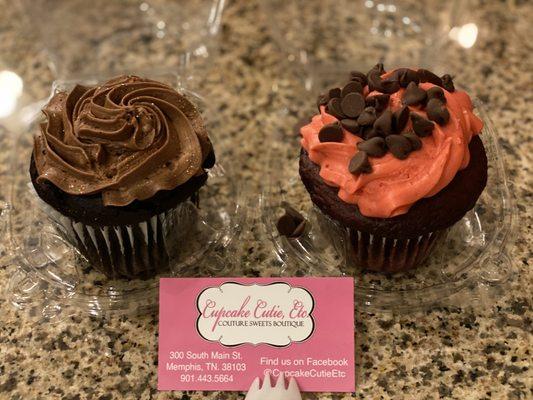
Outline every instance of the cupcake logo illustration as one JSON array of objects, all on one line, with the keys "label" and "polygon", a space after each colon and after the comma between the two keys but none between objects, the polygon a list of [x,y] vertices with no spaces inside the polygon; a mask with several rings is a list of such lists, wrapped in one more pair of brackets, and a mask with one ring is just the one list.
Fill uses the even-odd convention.
[{"label": "cupcake logo illustration", "polygon": [[254,284],[250,285],[245,285],[233,282],[227,282],[217,287],[210,287],[203,290],[197,298],[198,317],[196,323],[197,331],[201,337],[208,341],[217,342],[225,346],[238,346],[244,344],[266,344],[277,347],[285,347],[294,342],[303,342],[311,337],[315,329],[315,323],[312,314],[316,302],[308,290],[298,287],[293,287],[283,282],[276,282],[265,285]]}]

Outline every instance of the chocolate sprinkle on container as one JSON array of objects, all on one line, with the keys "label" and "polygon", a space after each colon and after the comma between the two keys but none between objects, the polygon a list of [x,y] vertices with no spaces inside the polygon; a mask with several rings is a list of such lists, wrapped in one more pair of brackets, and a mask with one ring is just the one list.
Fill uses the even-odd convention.
[{"label": "chocolate sprinkle on container", "polygon": [[279,234],[288,238],[298,238],[304,233],[306,225],[306,220],[299,213],[286,209],[285,214],[278,219],[276,226]]}]

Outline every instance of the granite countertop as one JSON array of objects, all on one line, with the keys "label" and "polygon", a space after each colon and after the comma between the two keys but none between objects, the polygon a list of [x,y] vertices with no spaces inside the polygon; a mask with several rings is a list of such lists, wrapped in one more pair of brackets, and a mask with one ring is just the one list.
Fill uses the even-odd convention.
[{"label": "granite countertop", "polygon": [[[474,47],[468,50],[455,47],[444,54],[448,70],[456,74],[456,81],[469,83],[470,89],[486,103],[507,160],[508,174],[515,196],[518,215],[514,246],[510,252],[515,276],[487,302],[466,303],[413,313],[358,313],[356,326],[357,390],[356,394],[304,394],[305,399],[403,399],[524,399],[533,397],[531,382],[531,313],[533,213],[532,202],[533,137],[530,131],[533,114],[531,105],[532,35],[533,6],[525,1],[478,1],[471,2],[475,13],[472,19],[479,28],[479,37]],[[97,318],[73,312],[60,318],[40,318],[13,307],[4,288],[17,267],[10,262],[10,255],[3,253],[0,260],[0,399],[214,399],[242,399],[244,394],[215,392],[157,392],[157,316]],[[242,160],[238,178],[247,184],[251,193],[258,193],[265,168],[265,127],[279,109],[288,109],[285,125],[293,126],[301,116],[290,105],[300,104],[292,93],[285,55],[268,36],[272,21],[263,15],[258,1],[228,1],[220,34],[221,52],[202,84],[216,97],[219,105],[216,120],[221,135],[238,143],[233,155]],[[47,96],[54,75],[27,16],[16,1],[0,0],[0,69],[12,69],[24,79],[26,96],[36,100]],[[252,226],[240,242],[241,262],[244,274],[268,274],[269,249],[263,245],[259,231]],[[8,174],[8,133],[0,125],[0,180]],[[299,15],[284,15],[289,19],[306,18],[304,8]],[[440,3],[429,1],[428,8]]]}]

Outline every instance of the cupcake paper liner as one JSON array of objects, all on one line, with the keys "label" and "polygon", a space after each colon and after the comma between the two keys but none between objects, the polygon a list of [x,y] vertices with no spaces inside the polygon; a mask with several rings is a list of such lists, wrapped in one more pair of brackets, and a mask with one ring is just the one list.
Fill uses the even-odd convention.
[{"label": "cupcake paper liner", "polygon": [[[186,231],[182,227],[191,227],[194,222],[194,214],[191,210],[191,205],[186,202],[180,203],[174,208],[136,224],[121,226],[93,226],[78,222],[66,217],[41,201],[41,205],[62,237],[76,248],[89,262],[91,267],[106,275],[110,279],[148,279],[158,274],[169,270],[170,262],[179,251],[179,236]],[[197,194],[190,200],[196,202]]]},{"label": "cupcake paper liner", "polygon": [[348,251],[352,254],[348,254],[353,260],[358,265],[364,269],[372,271],[389,273],[402,272],[415,268],[425,261],[438,244],[444,241],[447,235],[448,229],[441,230],[416,237],[408,239],[397,239],[378,236],[352,229],[348,229],[348,234],[349,242]]},{"label": "cupcake paper liner", "polygon": [[[355,265],[364,270],[377,272],[388,273],[404,272],[415,268],[422,264],[438,246],[445,241],[450,228],[440,230],[411,238],[401,239],[376,235],[353,228],[344,227],[339,223],[323,213],[316,205],[314,208],[321,231],[330,238],[337,250],[345,254],[349,265]],[[345,240],[339,240],[340,236]]]}]

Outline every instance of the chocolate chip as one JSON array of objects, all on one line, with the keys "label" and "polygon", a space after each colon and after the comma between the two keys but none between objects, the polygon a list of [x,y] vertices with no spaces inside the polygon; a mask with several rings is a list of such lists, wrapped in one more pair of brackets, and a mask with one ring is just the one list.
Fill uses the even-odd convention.
[{"label": "chocolate chip", "polygon": [[410,131],[410,132],[405,133],[403,136],[407,138],[411,144],[413,152],[414,151],[419,150],[422,146],[422,142],[419,138],[415,133]]},{"label": "chocolate chip", "polygon": [[434,127],[434,123],[419,115],[420,114],[412,113],[410,115],[414,132],[421,137],[426,137],[432,134]]},{"label": "chocolate chip", "polygon": [[305,219],[305,217],[287,202],[285,201],[282,202],[282,207],[284,208],[286,213],[294,218],[299,222],[300,221],[304,221]]},{"label": "chocolate chip", "polygon": [[202,167],[207,169],[211,168],[215,165],[216,161],[215,153],[212,149],[203,162]]},{"label": "chocolate chip", "polygon": [[363,87],[367,85],[367,77],[364,73],[357,71],[351,71],[350,74],[350,80],[354,81],[358,81],[361,85]]},{"label": "chocolate chip", "polygon": [[360,136],[364,138],[366,140],[376,137],[381,137],[379,133],[377,132],[376,131],[372,125],[368,125],[370,126],[365,126],[361,128],[361,134]]},{"label": "chocolate chip", "polygon": [[329,100],[326,111],[331,115],[340,120],[344,118],[345,117],[342,111],[341,104],[341,99],[337,97],[336,97]]},{"label": "chocolate chip", "polygon": [[442,87],[448,91],[450,92],[454,92],[456,90],[455,89],[452,77],[448,74],[446,74],[442,76]]},{"label": "chocolate chip", "polygon": [[300,236],[305,230],[306,225],[306,221],[304,217],[296,210],[291,206],[285,202],[281,205],[285,208],[285,214],[278,219],[277,226],[278,232],[282,235],[291,238],[295,238]]},{"label": "chocolate chip", "polygon": [[438,99],[434,98],[429,100],[427,104],[426,112],[429,120],[434,121],[441,126],[444,125],[449,121],[450,115],[444,103]]},{"label": "chocolate chip", "polygon": [[344,136],[343,131],[339,123],[335,122],[330,124],[325,125],[320,129],[318,137],[320,142],[341,142]]},{"label": "chocolate chip", "polygon": [[410,112],[409,107],[405,106],[404,106],[394,112],[393,119],[393,131],[396,133],[400,133],[404,129],[407,124],[409,117]]},{"label": "chocolate chip", "polygon": [[388,148],[393,155],[395,157],[402,160],[406,158],[412,150],[412,146],[410,140],[403,135],[398,135],[390,135],[385,138],[386,143]]},{"label": "chocolate chip", "polygon": [[373,125],[374,129],[379,135],[384,137],[391,134],[392,132],[393,115],[391,109],[386,109],[376,120]]},{"label": "chocolate chip", "polygon": [[329,99],[337,98],[341,97],[341,89],[337,87],[335,88],[330,89],[328,93]]},{"label": "chocolate chip", "polygon": [[441,87],[436,86],[432,87],[426,91],[428,101],[434,98],[438,99],[444,103],[446,103],[446,99],[444,93],[444,92]]},{"label": "chocolate chip", "polygon": [[357,120],[357,122],[360,126],[364,126],[373,125],[377,117],[375,108],[371,107],[366,107],[363,111],[359,116]]},{"label": "chocolate chip", "polygon": [[406,68],[399,68],[395,70],[389,75],[399,82],[400,80],[401,75],[408,69]]},{"label": "chocolate chip", "polygon": [[327,105],[328,101],[328,96],[324,94],[322,94],[318,96],[317,101],[317,107],[319,110],[320,111],[321,106],[323,106]]},{"label": "chocolate chip", "polygon": [[306,225],[306,221],[304,220],[299,223],[293,232],[291,236],[292,238],[296,238],[301,236],[304,233]]},{"label": "chocolate chip", "polygon": [[439,86],[442,86],[442,79],[429,70],[423,69],[418,69],[417,73],[421,82],[429,82]]},{"label": "chocolate chip", "polygon": [[285,214],[279,218],[276,225],[278,231],[280,235],[290,238],[296,238],[302,235],[305,229],[306,224],[306,220],[299,221],[289,214]]},{"label": "chocolate chip", "polygon": [[351,160],[348,167],[350,173],[354,174],[369,173],[373,170],[370,164],[368,159],[368,155],[363,151],[358,151]]},{"label": "chocolate chip", "polygon": [[363,86],[357,81],[352,81],[350,82],[344,86],[341,92],[341,97],[345,97],[347,94],[352,93],[363,93]]},{"label": "chocolate chip", "polygon": [[378,71],[372,71],[368,76],[368,85],[370,91],[378,91],[382,93],[390,94],[394,93],[399,90],[400,86],[398,81],[392,77],[382,80],[380,75]]},{"label": "chocolate chip", "polygon": [[350,132],[354,134],[358,134],[360,132],[360,128],[356,120],[352,119],[343,119],[340,121],[343,128]]},{"label": "chocolate chip", "polygon": [[385,155],[387,151],[387,146],[386,148],[385,140],[381,137],[373,137],[373,138],[360,142],[357,145],[358,149],[365,152],[372,157],[381,157]]},{"label": "chocolate chip", "polygon": [[392,94],[396,92],[400,89],[399,81],[393,78],[390,77],[381,81],[381,92],[384,93]]},{"label": "chocolate chip", "polygon": [[405,68],[399,70],[398,77],[399,83],[402,88],[403,88],[407,87],[410,82],[413,82],[417,84],[420,82],[420,79],[417,72],[411,69]]},{"label": "chocolate chip", "polygon": [[341,104],[342,111],[347,117],[355,118],[359,116],[365,107],[365,100],[363,96],[359,93],[349,93],[342,99]]},{"label": "chocolate chip", "polygon": [[381,80],[380,73],[376,71],[370,71],[368,75],[368,85],[369,91],[373,91],[378,89],[378,88],[381,84]]},{"label": "chocolate chip", "polygon": [[384,74],[385,72],[383,63],[378,63],[372,67],[367,74],[367,78],[371,73],[376,72],[380,75]]},{"label": "chocolate chip", "polygon": [[378,94],[380,95],[375,95],[366,97],[365,102],[366,106],[369,107],[373,107],[375,108],[377,112],[381,112],[383,110],[387,107],[389,102],[390,96],[389,94]]},{"label": "chocolate chip", "polygon": [[296,222],[290,215],[286,214],[285,214],[279,218],[276,225],[278,231],[280,235],[288,237],[292,237],[291,236],[297,227]]},{"label": "chocolate chip", "polygon": [[423,103],[426,99],[426,91],[421,88],[414,82],[410,82],[407,87],[403,95],[402,100],[403,104],[408,105],[415,105]]}]

